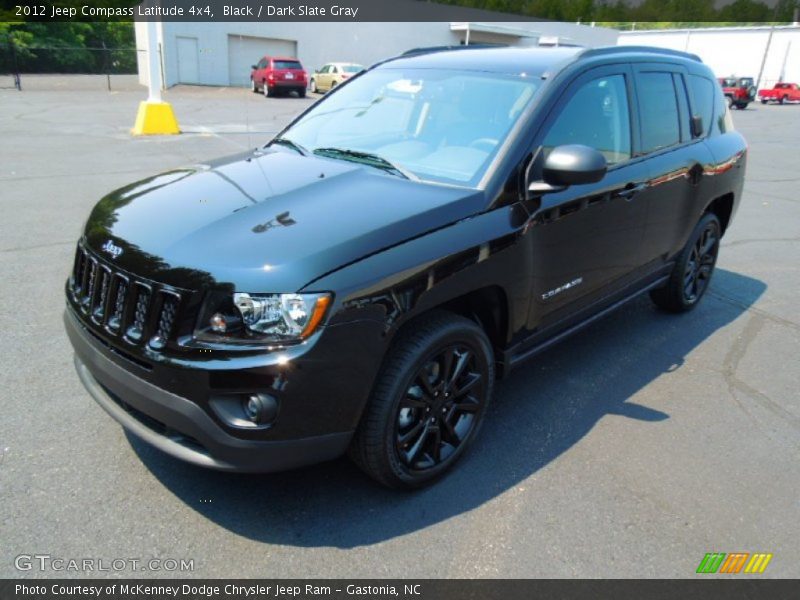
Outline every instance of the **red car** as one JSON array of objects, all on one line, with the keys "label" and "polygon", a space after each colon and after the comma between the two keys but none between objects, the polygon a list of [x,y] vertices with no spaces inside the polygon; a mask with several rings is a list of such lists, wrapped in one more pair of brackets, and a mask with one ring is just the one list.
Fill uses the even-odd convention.
[{"label": "red car", "polygon": [[729,107],[744,110],[756,97],[756,89],[753,77],[725,77],[717,79],[723,89],[723,93],[727,100]]},{"label": "red car", "polygon": [[758,97],[762,104],[767,104],[770,100],[782,104],[788,101],[800,101],[800,86],[795,83],[778,83],[771,89],[763,89],[758,92]]},{"label": "red car", "polygon": [[301,98],[305,96],[308,83],[307,74],[299,60],[293,57],[274,57],[264,56],[256,65],[252,65],[251,78],[251,89],[254,93],[261,92],[266,96],[273,96],[280,92],[287,92],[296,91]]}]

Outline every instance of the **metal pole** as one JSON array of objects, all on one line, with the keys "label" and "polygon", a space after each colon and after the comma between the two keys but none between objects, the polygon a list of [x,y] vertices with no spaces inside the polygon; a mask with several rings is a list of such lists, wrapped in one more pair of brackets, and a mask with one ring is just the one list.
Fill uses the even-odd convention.
[{"label": "metal pole", "polygon": [[9,31],[8,37],[12,60],[13,75],[14,81],[15,86],[18,91],[21,91],[21,82],[17,58],[13,36]]},{"label": "metal pole", "polygon": [[465,36],[465,46],[469,46],[470,36],[470,24],[468,21]]},{"label": "metal pole", "polygon": [[776,26],[772,25],[769,34],[768,38],[764,52],[758,76],[756,83],[756,90],[760,89],[760,85],[767,58],[771,44],[772,39],[775,27]]},{"label": "metal pole", "polygon": [[787,63],[792,43],[791,39],[787,44],[786,50],[783,61],[780,73],[779,82],[783,82],[785,77],[786,63]]},{"label": "metal pole", "polygon": [[110,55],[108,50],[104,41],[102,43],[104,55],[104,67],[105,73],[107,77],[107,91],[111,92],[110,75]]},{"label": "metal pole", "polygon": [[163,46],[159,41],[158,48],[160,71],[159,70],[160,78],[159,78],[161,89],[162,91],[166,90],[165,64],[164,59]]},{"label": "metal pole", "polygon": [[147,23],[147,41],[148,63],[148,102],[160,103],[162,101],[161,92],[161,88],[159,80],[160,64],[158,48],[157,31],[157,25],[155,20],[149,20]]}]

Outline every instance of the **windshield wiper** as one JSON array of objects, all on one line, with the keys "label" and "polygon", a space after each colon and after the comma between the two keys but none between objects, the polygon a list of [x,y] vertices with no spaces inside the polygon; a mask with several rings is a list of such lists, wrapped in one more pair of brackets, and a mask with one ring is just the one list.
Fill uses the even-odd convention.
[{"label": "windshield wiper", "polygon": [[338,158],[368,165],[380,169],[396,173],[404,178],[417,181],[418,177],[404,168],[376,154],[362,151],[332,147],[325,147],[321,148],[316,148],[313,152],[314,154],[334,158]]},{"label": "windshield wiper", "polygon": [[288,138],[284,137],[277,137],[267,144],[267,147],[276,144],[286,146],[294,150],[300,154],[304,156],[308,156],[310,154],[308,150],[299,144]]}]

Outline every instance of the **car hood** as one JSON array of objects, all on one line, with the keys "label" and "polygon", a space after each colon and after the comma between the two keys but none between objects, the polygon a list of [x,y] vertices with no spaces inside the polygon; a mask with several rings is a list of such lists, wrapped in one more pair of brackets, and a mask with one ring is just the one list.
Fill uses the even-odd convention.
[{"label": "car hood", "polygon": [[355,163],[300,155],[288,149],[265,149],[183,169],[172,170],[121,188],[102,199],[91,213],[85,229],[86,244],[105,259],[134,274],[180,288],[191,289],[214,287],[270,292],[295,292],[315,279],[366,256],[480,212],[487,205],[482,191],[407,180]]}]

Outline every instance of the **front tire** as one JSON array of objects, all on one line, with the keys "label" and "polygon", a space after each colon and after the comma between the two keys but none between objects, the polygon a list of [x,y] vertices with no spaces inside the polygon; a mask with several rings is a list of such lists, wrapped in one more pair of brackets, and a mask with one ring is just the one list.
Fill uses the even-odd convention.
[{"label": "front tire", "polygon": [[312,94],[313,93],[319,93],[319,89],[318,91],[316,80],[312,78],[310,84]]},{"label": "front tire", "polygon": [[258,93],[259,90],[258,89],[256,84],[255,79],[251,78],[251,92],[254,93]]},{"label": "front tire", "polygon": [[418,319],[398,335],[386,358],[351,446],[350,454],[357,465],[375,480],[388,487],[413,489],[429,484],[447,472],[463,454],[478,432],[488,405],[494,385],[494,363],[492,347],[483,329],[469,319],[444,311],[436,311]]},{"label": "front tire", "polygon": [[679,255],[669,279],[664,287],[651,291],[650,295],[656,305],[669,312],[685,312],[694,308],[702,298],[708,288],[717,260],[722,229],[717,216],[707,212],[701,219],[693,231],[686,245]]}]

